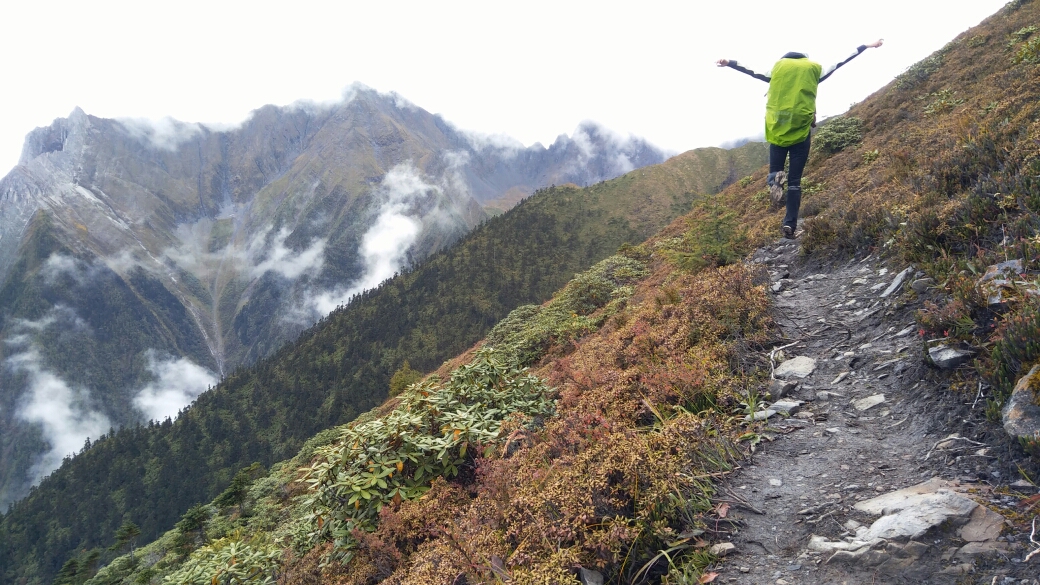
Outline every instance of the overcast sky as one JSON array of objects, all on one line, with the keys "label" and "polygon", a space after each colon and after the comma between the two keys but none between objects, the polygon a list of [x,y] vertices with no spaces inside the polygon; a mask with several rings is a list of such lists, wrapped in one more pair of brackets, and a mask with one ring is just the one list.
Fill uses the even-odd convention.
[{"label": "overcast sky", "polygon": [[100,117],[174,118],[201,123],[236,123],[265,103],[284,105],[298,100],[333,101],[354,81],[384,92],[392,91],[461,128],[549,145],[560,133],[570,134],[582,120],[593,120],[623,134],[635,134],[674,152],[760,134],[766,84],[713,64],[719,58],[735,59],[764,72],[788,50],[802,51],[825,66],[842,59],[858,45],[884,37],[885,45],[860,56],[821,86],[818,104],[822,116],[841,113],[956,36],[1005,5],[1004,0],[900,0],[704,1],[582,2],[527,0],[523,2],[349,1],[222,2],[216,1],[6,1],[0,9],[0,175],[16,164],[25,133],[79,107]]}]

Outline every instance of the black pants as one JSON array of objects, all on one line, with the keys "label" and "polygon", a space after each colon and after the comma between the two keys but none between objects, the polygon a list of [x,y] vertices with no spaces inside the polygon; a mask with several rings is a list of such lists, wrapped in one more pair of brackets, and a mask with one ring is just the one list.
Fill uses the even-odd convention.
[{"label": "black pants", "polygon": [[790,166],[787,178],[788,185],[786,199],[786,215],[783,222],[783,226],[788,226],[796,231],[801,198],[801,188],[800,184],[805,165],[809,156],[811,135],[803,141],[788,147],[781,147],[770,143],[769,154],[770,174],[784,170],[785,161],[790,153]]}]

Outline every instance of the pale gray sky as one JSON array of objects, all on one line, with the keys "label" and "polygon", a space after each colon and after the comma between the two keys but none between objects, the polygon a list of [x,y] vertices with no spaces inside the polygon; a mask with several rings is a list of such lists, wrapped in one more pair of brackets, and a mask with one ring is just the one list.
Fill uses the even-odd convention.
[{"label": "pale gray sky", "polygon": [[1005,0],[819,0],[645,1],[641,2],[530,0],[524,2],[346,1],[221,2],[216,0],[96,1],[5,2],[0,10],[0,69],[4,82],[0,97],[0,175],[16,163],[25,133],[81,106],[89,114],[105,117],[174,118],[191,122],[235,124],[266,103],[284,105],[300,99],[334,100],[355,80],[383,92],[393,91],[461,128],[547,144],[588,118],[619,132],[639,135],[666,149],[680,151],[761,133],[765,84],[713,63],[720,58],[736,59],[765,72],[782,53],[798,49],[826,66],[848,55],[858,45],[884,37],[886,46],[863,54],[822,85],[818,105],[822,116],[840,113],[1005,4]]}]

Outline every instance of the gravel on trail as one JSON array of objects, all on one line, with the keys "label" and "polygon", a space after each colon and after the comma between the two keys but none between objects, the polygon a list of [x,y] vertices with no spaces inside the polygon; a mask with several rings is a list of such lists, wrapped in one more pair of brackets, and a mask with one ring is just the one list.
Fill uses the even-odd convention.
[{"label": "gravel on trail", "polygon": [[912,314],[935,289],[912,267],[870,256],[832,265],[814,265],[798,254],[798,241],[782,240],[757,251],[751,259],[769,272],[777,320],[785,338],[772,353],[775,379],[770,398],[763,398],[761,411],[750,415],[762,429],[755,453],[720,485],[715,500],[725,518],[719,518],[719,531],[733,546],[716,570],[715,583],[778,584],[970,583],[1040,585],[1040,553],[1027,558],[1040,545],[1031,543],[1028,521],[1040,512],[1040,506],[1024,510],[1019,504],[1039,491],[1017,471],[1025,456],[997,424],[986,421],[984,385],[975,396],[949,390],[950,372],[926,363],[925,341],[921,338]]}]

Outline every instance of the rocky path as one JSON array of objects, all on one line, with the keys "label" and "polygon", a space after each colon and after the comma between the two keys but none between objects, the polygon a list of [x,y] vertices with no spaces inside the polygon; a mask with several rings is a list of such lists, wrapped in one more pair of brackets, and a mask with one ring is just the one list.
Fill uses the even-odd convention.
[{"label": "rocky path", "polygon": [[991,583],[1040,585],[1040,553],[1026,557],[1040,546],[1031,543],[1028,523],[1040,510],[1022,508],[1022,502],[1039,491],[1016,471],[1017,454],[1001,428],[985,421],[985,398],[947,391],[949,373],[925,364],[923,347],[912,314],[929,291],[913,270],[869,257],[830,267],[807,267],[797,254],[797,241],[783,241],[757,252],[753,259],[768,268],[786,347],[772,356],[777,367],[770,398],[762,397],[757,417],[769,417],[754,456],[722,486],[716,500],[726,517],[719,528],[732,524],[732,545],[715,582],[747,584]]}]

